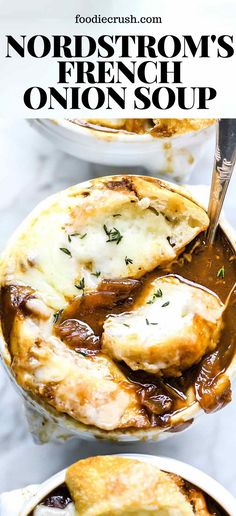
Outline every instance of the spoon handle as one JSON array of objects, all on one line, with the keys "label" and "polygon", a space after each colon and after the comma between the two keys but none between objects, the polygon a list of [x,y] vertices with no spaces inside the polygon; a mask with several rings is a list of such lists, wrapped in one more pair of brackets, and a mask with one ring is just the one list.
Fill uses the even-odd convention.
[{"label": "spoon handle", "polygon": [[207,235],[207,244],[212,245],[214,240],[215,235],[218,224],[220,214],[226,193],[233,171],[236,159],[236,119],[219,119],[217,125],[216,147],[215,151],[214,164],[211,187],[210,197],[208,209],[208,215],[210,219],[210,223]]}]

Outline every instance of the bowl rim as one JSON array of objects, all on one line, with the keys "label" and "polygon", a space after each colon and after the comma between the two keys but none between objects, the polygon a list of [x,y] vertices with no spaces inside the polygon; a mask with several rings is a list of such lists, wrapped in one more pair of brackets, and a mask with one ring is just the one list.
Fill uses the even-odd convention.
[{"label": "bowl rim", "polygon": [[[207,474],[199,469],[187,463],[169,457],[135,453],[127,453],[125,454],[111,454],[114,456],[130,459],[134,459],[149,463],[168,473],[174,473],[180,476],[202,490],[209,495],[231,516],[236,516],[236,500],[230,492],[217,481]],[[33,510],[38,503],[48,494],[54,489],[64,482],[67,468],[65,468],[48,479],[38,486],[37,490],[24,504],[18,516],[29,516],[29,512]]]},{"label": "bowl rim", "polygon": [[[161,427],[146,429],[127,429],[124,431],[118,429],[107,431],[101,429],[95,426],[90,426],[73,419],[69,415],[57,412],[53,407],[45,405],[44,400],[37,399],[34,395],[28,393],[16,382],[11,369],[8,349],[2,334],[1,325],[0,320],[0,355],[8,374],[26,403],[37,413],[57,425],[58,428],[63,436],[90,439],[102,438],[102,439],[122,442],[137,441],[156,441],[162,438],[171,437],[176,434],[168,429],[164,431]],[[172,182],[160,179],[160,182],[171,186],[177,193],[184,194],[200,206],[205,209],[208,201],[196,189],[203,188],[206,195],[206,185],[185,185],[181,186],[177,185]],[[48,197],[36,205],[36,206],[16,229],[8,241],[1,256],[4,260],[4,256],[9,247],[27,226],[30,220],[37,216],[61,191]],[[172,418],[173,426],[178,424],[190,422],[198,416],[205,413],[196,399],[191,405],[175,413]],[[220,219],[220,225],[227,236],[236,252],[236,232],[223,215]],[[227,374],[231,380],[236,374],[236,352],[227,370]],[[80,188],[84,188],[90,184],[90,180],[78,184]],[[105,176],[107,179],[114,176]],[[140,177],[147,177],[136,174]],[[132,177],[132,173],[127,175]]]},{"label": "bowl rim", "polygon": [[[36,118],[33,123],[45,126],[51,131],[57,129],[62,130],[66,130],[67,138],[73,136],[79,135],[84,136],[90,139],[94,139],[107,142],[110,141],[122,143],[144,143],[155,144],[155,146],[162,145],[169,142],[180,141],[183,139],[191,140],[194,136],[196,138],[199,134],[211,132],[215,130],[215,122],[206,127],[196,130],[174,135],[167,137],[161,137],[155,138],[150,133],[140,134],[130,132],[123,130],[113,130],[109,128],[99,129],[98,126],[88,126],[76,123],[73,123],[72,119],[64,118],[55,119],[51,118]],[[144,116],[139,118],[145,118]]]}]

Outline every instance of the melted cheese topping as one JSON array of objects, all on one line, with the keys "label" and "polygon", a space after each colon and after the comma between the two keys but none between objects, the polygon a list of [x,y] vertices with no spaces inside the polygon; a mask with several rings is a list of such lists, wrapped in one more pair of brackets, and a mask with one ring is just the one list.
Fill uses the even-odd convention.
[{"label": "melted cheese topping", "polygon": [[141,369],[151,373],[173,375],[181,375],[182,371],[198,362],[206,352],[211,351],[216,347],[218,340],[224,306],[216,296],[196,286],[185,283],[174,277],[169,276],[152,281],[151,287],[137,304],[132,311],[125,314],[111,316],[105,320],[103,338],[103,351],[119,361],[124,361],[134,370]]},{"label": "melted cheese topping", "polygon": [[[98,184],[98,188],[88,191],[88,197],[80,196],[80,190],[75,187],[62,194],[55,196],[48,208],[41,211],[27,226],[17,240],[17,244],[8,255],[10,262],[5,264],[7,280],[29,285],[40,293],[45,302],[55,308],[61,308],[68,298],[73,298],[78,292],[75,286],[84,277],[86,290],[94,288],[102,278],[139,277],[161,263],[174,259],[179,251],[200,231],[208,225],[208,219],[204,211],[189,201],[176,194],[164,190],[159,192],[159,197],[153,199],[146,197],[138,198],[133,192],[108,189]],[[126,257],[131,260],[127,267]],[[99,279],[95,276],[96,272],[100,272]]]},{"label": "melted cheese topping", "polygon": [[46,401],[51,404],[60,412],[65,412],[75,419],[85,424],[96,426],[107,431],[119,427],[124,428],[133,424],[138,427],[145,427],[148,423],[148,419],[139,407],[135,392],[117,366],[110,358],[103,355],[93,358],[87,358],[69,349],[57,338],[49,334],[44,326],[40,328],[28,318],[23,320],[18,317],[15,322],[12,343],[14,355],[14,366],[17,381],[27,390],[31,390]]}]

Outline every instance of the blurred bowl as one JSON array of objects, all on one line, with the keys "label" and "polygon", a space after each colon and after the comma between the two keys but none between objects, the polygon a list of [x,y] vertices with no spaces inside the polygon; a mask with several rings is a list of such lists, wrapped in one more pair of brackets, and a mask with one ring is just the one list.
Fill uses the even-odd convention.
[{"label": "blurred bowl", "polygon": [[80,125],[69,120],[63,119],[54,120],[50,119],[30,119],[30,124],[55,143],[58,148],[83,160],[101,165],[116,167],[143,167],[147,174],[175,181],[180,183],[188,180],[195,167],[203,156],[207,154],[213,158],[215,139],[215,123],[203,129],[169,137],[154,137],[150,134],[138,134],[108,129],[101,127]]},{"label": "blurred bowl", "polygon": [[[168,473],[173,473],[178,475],[195,486],[199,488],[208,495],[230,516],[236,516],[236,500],[224,487],[212,478],[195,467],[168,457],[163,457],[139,454],[121,454],[120,456],[134,459],[149,463]],[[38,503],[54,489],[62,484],[65,480],[66,469],[49,478],[49,479],[37,486],[29,486],[26,488],[2,494],[0,497],[0,507],[1,513],[5,516],[28,516]]]}]

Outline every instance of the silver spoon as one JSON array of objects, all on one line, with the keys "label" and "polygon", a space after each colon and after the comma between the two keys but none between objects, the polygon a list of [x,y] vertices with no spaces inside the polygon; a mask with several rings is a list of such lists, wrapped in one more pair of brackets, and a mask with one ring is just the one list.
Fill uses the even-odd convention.
[{"label": "silver spoon", "polygon": [[216,148],[215,151],[214,164],[211,187],[210,197],[208,209],[208,214],[210,221],[209,227],[208,229],[206,242],[208,245],[212,245],[214,241],[216,231],[218,224],[221,211],[225,197],[232,175],[236,159],[236,119],[219,119],[217,123]]}]

